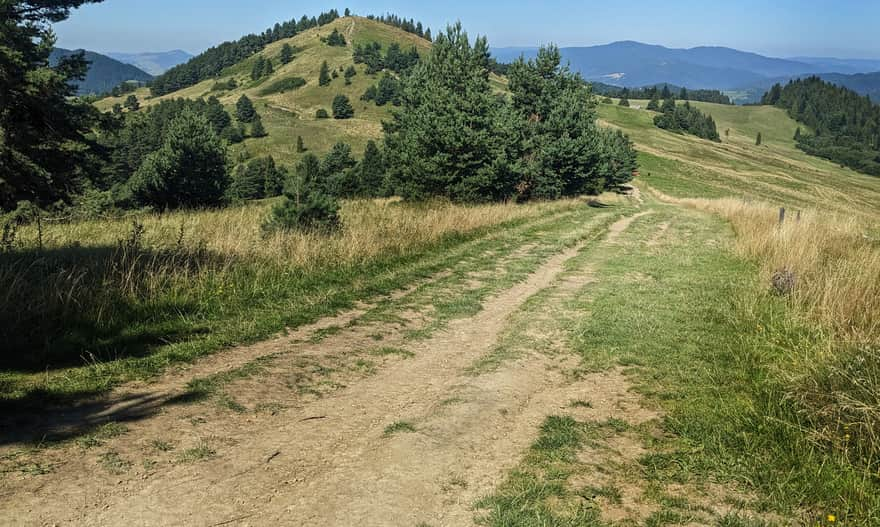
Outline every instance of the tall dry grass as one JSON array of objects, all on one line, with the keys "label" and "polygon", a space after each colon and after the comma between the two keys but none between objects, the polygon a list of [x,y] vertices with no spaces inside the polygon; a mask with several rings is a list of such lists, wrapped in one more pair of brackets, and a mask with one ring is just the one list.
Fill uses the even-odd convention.
[{"label": "tall dry grass", "polygon": [[872,467],[880,463],[880,240],[873,238],[871,221],[857,216],[843,216],[816,210],[801,211],[799,220],[790,213],[785,223],[779,224],[779,208],[764,204],[748,203],[738,199],[688,199],[678,201],[696,208],[720,214],[730,221],[736,233],[736,249],[743,256],[759,263],[763,281],[769,289],[773,275],[783,270],[793,273],[793,287],[786,294],[791,304],[828,335],[828,339],[818,339],[791,351],[790,359],[780,376],[785,379],[787,396],[799,407],[805,424],[817,440],[842,452],[857,463]]},{"label": "tall dry grass", "polygon": [[[235,208],[139,215],[125,218],[57,223],[49,221],[18,227],[13,242],[0,249],[0,336],[8,353],[0,353],[0,369],[35,369],[49,363],[54,367],[80,364],[84,353],[103,347],[109,353],[140,353],[140,347],[181,337],[171,334],[206,319],[220,319],[235,311],[284,297],[301,296],[306,288],[320,287],[319,280],[342,282],[358,274],[358,269],[378,260],[407,255],[440,242],[446,237],[465,234],[507,222],[570,209],[580,204],[574,200],[523,205],[507,204],[464,206],[441,202],[411,205],[391,200],[365,200],[344,202],[341,212],[344,228],[334,234],[280,233],[265,237],[260,227],[274,203],[255,203]],[[327,287],[344,287],[337,282]]]}]

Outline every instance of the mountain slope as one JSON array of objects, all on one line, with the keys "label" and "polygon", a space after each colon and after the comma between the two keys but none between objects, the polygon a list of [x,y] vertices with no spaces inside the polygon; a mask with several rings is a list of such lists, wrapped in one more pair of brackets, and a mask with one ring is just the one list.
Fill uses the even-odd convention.
[{"label": "mountain slope", "polygon": [[[599,81],[622,86],[633,87],[665,83],[685,86],[689,88],[734,89],[756,83],[766,78],[807,73],[815,71],[813,65],[782,59],[770,58],[755,54],[722,47],[701,47],[689,49],[676,49],[630,41],[598,46],[561,48],[563,58],[569,61],[573,69],[579,72],[588,80]],[[537,50],[533,48],[494,48],[493,53],[500,62],[508,62],[523,54],[528,58],[534,56]]]},{"label": "mountain slope", "polygon": [[[123,63],[112,58],[90,51],[84,51],[85,59],[90,62],[88,71],[84,80],[76,83],[78,94],[98,94],[107,92],[121,83],[127,81],[149,82],[152,78],[150,74],[132,65]],[[69,50],[61,48],[55,48],[50,56],[50,63],[54,65],[62,58],[84,50]]]},{"label": "mountain slope", "polygon": [[[351,145],[356,156],[360,155],[368,140],[381,138],[381,122],[389,117],[392,105],[380,106],[359,100],[368,87],[377,83],[383,74],[367,75],[363,64],[354,65],[357,73],[346,86],[341,69],[354,64],[353,51],[355,45],[379,42],[385,50],[391,43],[398,43],[405,51],[414,46],[422,56],[430,50],[431,42],[382,22],[352,16],[340,18],[322,26],[304,31],[291,38],[274,42],[258,53],[224,70],[220,76],[159,97],[151,97],[148,88],[139,89],[135,93],[143,107],[149,107],[159,101],[183,97],[193,99],[214,96],[234,115],[235,103],[243,95],[247,95],[253,102],[269,135],[263,138],[249,138],[243,143],[232,146],[232,157],[272,155],[278,161],[286,165],[295,163],[303,154],[296,151],[296,137],[302,136],[307,150],[319,154],[327,151],[339,140]],[[321,108],[330,111],[332,99],[338,94],[349,96],[355,111],[354,119],[342,120],[316,118],[316,111]],[[296,77],[304,79],[307,83],[298,89],[267,95],[261,92],[275,82]],[[274,73],[257,81],[251,80],[250,73],[259,56],[273,61]],[[318,86],[318,78],[321,65],[324,61],[339,74],[328,86]],[[346,47],[329,46],[321,40],[335,29],[343,34],[348,42]],[[279,56],[285,43],[294,49],[294,59],[287,65],[280,64]],[[105,111],[125,99],[110,97],[97,102],[98,108]],[[234,79],[238,87],[231,90],[214,90],[217,85]]]},{"label": "mountain slope", "polygon": [[124,63],[133,65],[142,70],[154,76],[162,74],[170,68],[187,61],[194,56],[185,51],[179,49],[165,52],[122,53],[112,52],[106,54],[107,56]]},{"label": "mountain slope", "polygon": [[798,62],[806,63],[815,66],[818,71],[825,71],[843,74],[851,74],[868,73],[880,71],[880,60],[874,59],[846,59],[822,57],[795,57],[788,59]]}]

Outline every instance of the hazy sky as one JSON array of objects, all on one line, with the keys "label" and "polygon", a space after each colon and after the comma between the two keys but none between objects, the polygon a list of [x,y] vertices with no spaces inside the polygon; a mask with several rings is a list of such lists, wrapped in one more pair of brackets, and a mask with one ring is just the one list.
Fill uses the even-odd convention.
[{"label": "hazy sky", "polygon": [[316,15],[324,9],[349,7],[357,14],[377,14],[390,12],[419,20],[435,30],[459,19],[471,35],[487,35],[492,46],[529,46],[553,42],[563,46],[595,45],[621,40],[632,40],[675,47],[719,45],[775,56],[809,55],[880,59],[880,0],[740,0],[729,2],[680,0],[574,1],[561,0],[485,2],[454,0],[435,2],[389,1],[381,2],[352,1],[335,6],[326,2],[277,0],[107,0],[75,10],[70,19],[56,26],[60,47],[104,51],[161,51],[179,48],[195,53],[220,42],[265,29],[276,22],[299,17],[303,14]]}]

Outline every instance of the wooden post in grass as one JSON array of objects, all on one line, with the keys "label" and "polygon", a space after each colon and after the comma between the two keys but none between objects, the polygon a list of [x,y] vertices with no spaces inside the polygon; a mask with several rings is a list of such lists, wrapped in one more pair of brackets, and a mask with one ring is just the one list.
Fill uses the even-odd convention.
[{"label": "wooden post in grass", "polygon": [[779,223],[780,227],[784,222],[785,218],[785,209],[784,207],[780,207],[779,212]]}]

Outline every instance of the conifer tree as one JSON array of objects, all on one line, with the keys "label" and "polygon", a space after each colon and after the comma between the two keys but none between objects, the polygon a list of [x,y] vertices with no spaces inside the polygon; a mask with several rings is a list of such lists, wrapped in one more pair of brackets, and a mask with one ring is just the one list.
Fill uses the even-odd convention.
[{"label": "conifer tree", "polygon": [[335,119],[348,119],[354,116],[354,110],[347,96],[340,94],[333,99],[332,106],[333,115]]},{"label": "conifer tree", "polygon": [[259,115],[255,115],[251,128],[251,136],[255,138],[260,138],[264,137],[268,135],[262,123],[261,117]]},{"label": "conifer tree", "polygon": [[756,145],[759,146],[762,144],[762,136],[761,132],[758,132],[756,139]]},{"label": "conifer tree", "polygon": [[242,95],[238,100],[236,104],[236,116],[238,120],[244,123],[249,123],[253,121],[257,115],[256,111],[250,99],[246,95]]},{"label": "conifer tree", "polygon": [[306,150],[303,139],[301,135],[297,136],[296,148],[296,152],[298,153],[302,153],[306,151]]},{"label": "conifer tree", "polygon": [[320,67],[319,80],[319,86],[326,86],[330,84],[331,80],[328,62],[324,61]]},{"label": "conifer tree", "polygon": [[794,138],[795,141],[799,141],[801,138],[801,128],[799,127],[797,127],[793,138]]},{"label": "conifer tree", "polygon": [[290,63],[293,59],[293,50],[289,43],[285,43],[282,47],[279,59],[282,64],[286,64]]},{"label": "conifer tree", "polygon": [[629,107],[630,105],[628,98],[624,95],[620,98],[618,105],[624,107]]},{"label": "conifer tree", "polygon": [[346,85],[350,85],[351,83],[351,79],[355,76],[357,75],[357,71],[353,65],[350,65],[345,71],[344,75],[345,79],[345,83]]},{"label": "conifer tree", "polygon": [[646,107],[647,110],[654,111],[659,111],[660,105],[659,98],[655,90],[655,92],[651,99]]},{"label": "conifer tree", "polygon": [[87,176],[95,171],[91,165],[90,150],[86,136],[101,116],[89,103],[73,98],[76,91],[71,82],[84,78],[89,66],[80,53],[62,59],[55,66],[50,66],[49,57],[55,42],[50,25],[66,20],[70,10],[92,2],[88,0],[6,0],[0,3],[0,122],[0,210],[13,208],[18,201],[28,200],[40,205],[66,198],[82,184]]},{"label": "conifer tree", "polygon": [[359,165],[359,194],[366,196],[376,197],[384,194],[384,185],[385,167],[384,158],[381,151],[373,140],[368,140],[362,161]]},{"label": "conifer tree", "polygon": [[187,109],[171,121],[162,148],[148,155],[129,183],[132,193],[140,203],[160,208],[171,208],[216,205],[221,201],[228,184],[226,160],[227,154],[225,144],[217,135],[206,118]]},{"label": "conifer tree", "polygon": [[140,108],[140,104],[137,98],[134,94],[129,94],[124,103],[125,108],[131,111],[138,111]]}]

